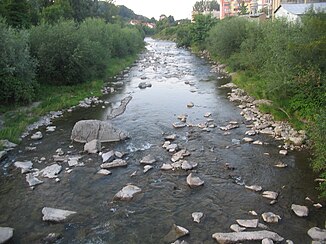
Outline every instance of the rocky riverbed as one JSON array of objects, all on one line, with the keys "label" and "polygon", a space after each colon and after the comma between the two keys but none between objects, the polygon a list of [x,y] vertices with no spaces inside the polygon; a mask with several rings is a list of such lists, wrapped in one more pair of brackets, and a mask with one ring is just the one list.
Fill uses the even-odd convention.
[{"label": "rocky riverbed", "polygon": [[63,111],[53,112],[31,127],[19,146],[6,142],[6,148],[1,159],[0,239],[0,243],[10,239],[18,243],[50,242],[55,243],[219,243],[230,242],[265,243],[323,243],[325,239],[325,203],[318,201],[314,176],[309,167],[309,153],[304,146],[306,138],[304,131],[295,131],[287,123],[274,121],[272,116],[260,113],[258,109],[259,104],[271,101],[257,101],[231,83],[227,74],[221,72],[221,65],[212,65],[185,50],[176,48],[175,43],[156,41],[149,38],[146,52],[141,55],[137,63],[107,84],[101,98],[92,97],[80,102],[79,106]]}]

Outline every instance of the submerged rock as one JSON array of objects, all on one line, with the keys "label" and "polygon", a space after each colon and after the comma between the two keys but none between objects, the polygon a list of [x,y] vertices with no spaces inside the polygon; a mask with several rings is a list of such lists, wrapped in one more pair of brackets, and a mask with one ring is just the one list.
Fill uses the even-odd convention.
[{"label": "submerged rock", "polygon": [[126,97],[122,100],[121,101],[120,106],[117,108],[113,108],[110,113],[107,117],[107,119],[111,119],[115,118],[120,115],[124,113],[128,104],[132,99],[132,96],[128,96]]},{"label": "submerged rock", "polygon": [[9,227],[0,227],[0,243],[4,243],[8,241],[13,237],[13,233],[14,229]]},{"label": "submerged rock", "polygon": [[243,232],[222,233],[216,233],[212,235],[212,239],[213,238],[219,243],[231,243],[247,241],[260,241],[266,238],[270,239],[274,241],[280,242],[284,240],[285,239],[277,234],[277,233],[269,231],[264,230],[264,231]]},{"label": "submerged rock", "polygon": [[188,185],[192,188],[200,186],[204,184],[204,181],[202,180],[198,177],[193,176],[191,172],[187,177],[187,179],[186,180]]},{"label": "submerged rock", "polygon": [[293,205],[292,203],[291,208],[297,216],[301,217],[305,217],[308,216],[309,212],[309,210],[306,206],[302,206],[294,204]]},{"label": "submerged rock", "polygon": [[14,165],[16,168],[20,168],[21,170],[21,172],[22,174],[30,172],[31,168],[32,170],[33,164],[31,161],[27,161],[21,162],[18,161],[14,163]]},{"label": "submerged rock", "polygon": [[77,142],[84,143],[86,143],[96,139],[103,143],[104,142],[114,142],[123,140],[127,139],[128,135],[126,133],[119,129],[114,127],[111,123],[107,121],[91,120],[81,120],[76,123],[73,128],[71,136],[71,139]]},{"label": "submerged rock", "polygon": [[192,217],[194,222],[200,223],[200,219],[202,218],[204,214],[201,212],[194,212],[193,214],[192,212]]},{"label": "submerged rock", "polygon": [[138,187],[133,185],[128,185],[124,187],[123,188],[123,189],[118,192],[114,197],[114,200],[131,200],[134,196],[136,194],[141,192],[141,188]]},{"label": "submerged rock", "polygon": [[63,221],[68,217],[73,214],[76,214],[76,212],[72,211],[57,209],[48,207],[44,207],[42,210],[43,217],[43,221],[48,221],[59,222]]}]

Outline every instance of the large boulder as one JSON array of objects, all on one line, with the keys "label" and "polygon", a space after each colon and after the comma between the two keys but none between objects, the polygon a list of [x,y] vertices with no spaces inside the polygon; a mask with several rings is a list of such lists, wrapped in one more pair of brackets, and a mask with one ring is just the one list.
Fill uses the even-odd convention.
[{"label": "large boulder", "polygon": [[120,141],[128,138],[128,134],[119,129],[114,127],[111,123],[107,121],[91,120],[81,120],[76,123],[73,128],[71,136],[71,139],[77,142],[84,143],[90,142],[90,141],[94,140],[98,140],[101,142],[111,142]]}]

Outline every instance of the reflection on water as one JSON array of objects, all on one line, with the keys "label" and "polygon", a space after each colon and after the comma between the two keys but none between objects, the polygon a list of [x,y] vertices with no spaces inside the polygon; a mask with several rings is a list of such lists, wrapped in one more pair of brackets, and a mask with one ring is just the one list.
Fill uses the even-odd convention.
[{"label": "reflection on water", "polygon": [[[190,236],[180,238],[191,243],[214,243],[211,235],[216,232],[230,232],[229,227],[237,219],[250,219],[255,217],[248,214],[251,209],[260,214],[270,211],[281,216],[283,220],[278,224],[269,225],[270,229],[297,243],[310,243],[310,238],[305,234],[311,226],[323,227],[326,214],[324,209],[318,210],[313,208],[310,202],[304,201],[307,196],[317,201],[317,193],[314,189],[313,176],[308,166],[308,152],[291,152],[287,157],[281,157],[278,153],[278,143],[265,136],[259,135],[255,137],[270,144],[262,146],[245,144],[233,145],[232,139],[241,140],[246,130],[243,119],[239,114],[240,110],[226,99],[226,91],[218,88],[223,81],[217,79],[209,64],[185,50],[177,48],[174,43],[147,39],[147,49],[139,58],[138,62],[126,73],[120,76],[125,85],[117,89],[116,93],[103,97],[110,103],[106,109],[101,105],[87,109],[79,109],[53,122],[57,127],[57,131],[45,135],[35,152],[25,152],[25,146],[34,146],[35,142],[26,138],[20,147],[11,152],[7,163],[16,160],[33,160],[35,167],[41,169],[53,163],[52,156],[59,147],[72,155],[79,154],[84,146],[74,142],[71,148],[70,133],[75,122],[82,119],[98,119],[105,120],[111,107],[116,107],[118,102],[129,94],[133,97],[124,114],[114,119],[113,124],[130,133],[130,140],[118,143],[104,144],[104,151],[115,150],[127,153],[125,157],[129,167],[112,169],[112,176],[101,176],[96,174],[101,163],[101,156],[82,154],[85,167],[77,167],[69,174],[62,171],[59,176],[60,182],[44,179],[45,183],[32,190],[28,187],[23,176],[11,166],[8,169],[9,175],[0,177],[0,226],[10,226],[15,228],[14,243],[37,243],[48,234],[52,232],[60,233],[64,237],[57,243],[164,243],[164,238],[174,223],[190,230]],[[192,153],[187,159],[198,163],[198,167],[193,171],[206,183],[203,187],[192,189],[187,186],[186,179],[189,172],[181,171],[163,171],[159,168],[170,159],[171,155],[161,147],[164,140],[164,135],[177,133],[176,141],[180,148],[186,148]],[[227,134],[217,128],[213,128],[210,132],[203,131],[196,127],[174,129],[172,125],[180,114],[188,114],[187,123],[198,124],[206,121],[204,115],[211,111],[211,117],[218,126],[224,126],[231,120],[240,122],[240,128],[231,131]],[[78,212],[70,221],[60,224],[51,224],[42,222],[41,209],[45,206],[70,210]],[[271,206],[268,200],[236,183],[236,178],[248,185],[261,185],[264,190],[272,190],[280,193],[277,204]],[[143,189],[131,202],[112,202],[113,196],[129,182]],[[297,218],[290,209],[292,203],[300,204],[309,206],[310,214],[308,218]],[[158,159],[153,168],[145,174],[139,162],[142,157],[150,154]],[[197,211],[205,213],[201,223],[194,223],[190,214]],[[279,169],[272,166],[281,159],[290,166],[285,169]],[[143,81],[151,82],[152,88],[139,89],[138,84]],[[235,169],[229,171],[224,164],[232,165]],[[189,102],[195,103],[193,108],[186,108]],[[46,162],[37,162],[42,157],[46,157]],[[68,167],[67,163],[62,163],[64,169]],[[137,170],[136,176],[129,176]]]}]

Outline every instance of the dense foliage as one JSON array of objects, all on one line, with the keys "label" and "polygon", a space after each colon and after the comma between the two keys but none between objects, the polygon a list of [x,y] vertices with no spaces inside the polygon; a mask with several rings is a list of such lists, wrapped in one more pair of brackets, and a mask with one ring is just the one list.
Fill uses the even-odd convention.
[{"label": "dense foliage", "polygon": [[[207,49],[213,58],[227,63],[232,70],[238,72],[240,78],[236,82],[250,93],[258,98],[266,98],[274,101],[274,105],[270,109],[275,115],[284,113],[286,116],[278,118],[288,119],[298,128],[305,128],[309,133],[314,149],[313,169],[322,173],[322,177],[326,180],[326,145],[325,141],[326,125],[326,72],[326,13],[316,13],[310,12],[305,15],[300,23],[289,23],[285,21],[276,21],[255,22],[239,17],[225,19],[211,24],[203,17],[199,17],[203,21],[198,21],[198,16],[195,22],[181,25],[174,27],[173,33],[177,36],[176,40],[179,45],[189,46],[193,48]],[[326,197],[326,183],[322,183],[320,188],[324,191],[323,196]],[[197,31],[200,29],[206,32]],[[169,32],[165,29],[165,34]]]}]

